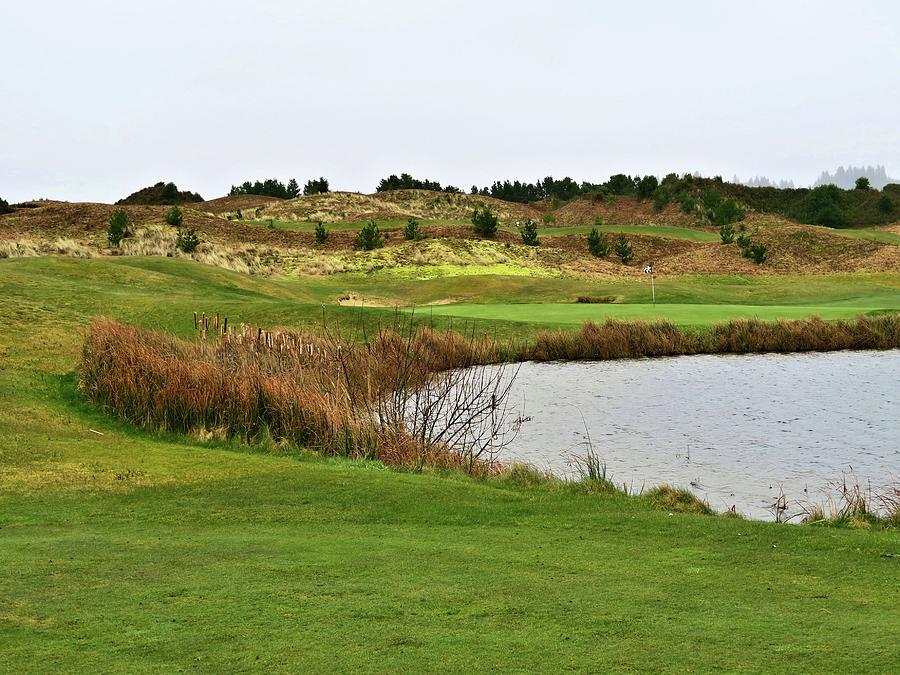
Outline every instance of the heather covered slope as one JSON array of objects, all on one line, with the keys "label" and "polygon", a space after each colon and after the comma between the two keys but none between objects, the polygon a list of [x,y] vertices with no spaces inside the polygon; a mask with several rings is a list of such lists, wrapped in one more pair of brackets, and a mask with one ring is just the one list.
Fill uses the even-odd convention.
[{"label": "heather covered slope", "polygon": [[[873,228],[833,229],[796,223],[779,216],[750,212],[742,224],[749,235],[767,246],[767,261],[761,266],[742,256],[736,245],[721,245],[717,228],[701,224],[670,204],[658,213],[651,203],[628,197],[611,197],[599,202],[583,197],[552,209],[550,204],[525,205],[499,202],[485,197],[406,190],[368,195],[329,193],[289,200],[240,195],[184,207],[184,226],[195,229],[203,242],[198,252],[206,262],[246,259],[241,267],[269,273],[326,274],[393,269],[417,276],[433,276],[466,266],[481,268],[509,264],[530,274],[632,276],[650,262],[659,274],[711,273],[749,275],[899,271],[900,267],[900,236],[897,224]],[[175,255],[175,230],[164,223],[168,206],[124,206],[44,201],[0,216],[0,256],[43,255]],[[620,234],[626,237],[635,254],[629,264],[622,264],[612,252],[601,259],[588,254],[587,235],[597,222],[612,246]],[[500,230],[493,241],[475,236],[470,224],[471,209],[489,204],[500,217]],[[132,225],[132,235],[118,249],[107,245],[106,225],[117,208],[125,208]],[[369,252],[354,250],[357,234],[366,219],[375,219],[384,235],[385,248]],[[539,247],[524,246],[516,224],[531,218],[539,222]],[[419,219],[424,241],[404,241],[403,229],[410,218]],[[321,243],[314,238],[315,221],[325,220],[329,238]]]}]

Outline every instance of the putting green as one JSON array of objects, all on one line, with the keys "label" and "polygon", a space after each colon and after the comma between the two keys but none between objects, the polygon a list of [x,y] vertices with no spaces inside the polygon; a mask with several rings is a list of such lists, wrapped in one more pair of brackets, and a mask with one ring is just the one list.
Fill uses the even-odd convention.
[{"label": "putting green", "polygon": [[419,308],[419,312],[429,311],[435,315],[459,317],[467,319],[515,321],[533,323],[563,325],[576,325],[586,321],[603,321],[609,318],[644,321],[665,319],[679,325],[706,325],[735,318],[756,318],[764,320],[797,319],[815,315],[827,320],[849,318],[886,308],[860,305],[832,306],[828,305],[752,305],[650,304],[576,304],[547,303],[543,304],[461,304]]}]

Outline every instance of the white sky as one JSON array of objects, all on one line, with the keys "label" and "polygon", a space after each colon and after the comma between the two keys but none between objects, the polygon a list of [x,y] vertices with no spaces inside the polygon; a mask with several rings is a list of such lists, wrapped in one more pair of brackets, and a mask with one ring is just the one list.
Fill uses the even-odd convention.
[{"label": "white sky", "polygon": [[548,174],[598,181],[618,172],[662,175],[670,171],[793,179],[804,184],[841,164],[885,164],[890,175],[900,174],[900,1],[845,2],[818,0],[640,2],[411,0],[197,1],[80,0],[4,2],[0,16],[0,195],[11,202],[37,197],[110,202],[164,178],[213,199],[244,179],[327,176],[333,188],[371,192],[381,176],[406,171],[466,189],[502,178],[534,180]]}]

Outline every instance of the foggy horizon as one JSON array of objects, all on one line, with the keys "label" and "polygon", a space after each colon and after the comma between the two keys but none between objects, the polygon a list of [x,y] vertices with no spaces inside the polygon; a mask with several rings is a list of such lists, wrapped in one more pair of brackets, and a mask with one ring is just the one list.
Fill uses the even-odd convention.
[{"label": "foggy horizon", "polygon": [[361,2],[263,2],[248,8],[235,2],[136,2],[125,6],[106,0],[90,0],[76,6],[57,1],[7,7],[0,54],[7,65],[6,100],[0,110],[0,196],[11,202],[40,198],[113,202],[162,179],[212,199],[245,180],[327,177],[335,190],[373,192],[380,177],[402,172],[467,189],[505,179],[531,181],[549,175],[601,183],[614,173],[665,175],[670,172],[790,181],[804,187],[842,166],[885,166],[888,177],[900,175],[900,79],[888,75],[900,66],[900,6],[884,1],[849,7],[841,2],[743,2],[740,6],[703,0],[676,7],[658,1],[630,7],[573,1],[530,7],[510,2],[386,2],[373,7]]}]

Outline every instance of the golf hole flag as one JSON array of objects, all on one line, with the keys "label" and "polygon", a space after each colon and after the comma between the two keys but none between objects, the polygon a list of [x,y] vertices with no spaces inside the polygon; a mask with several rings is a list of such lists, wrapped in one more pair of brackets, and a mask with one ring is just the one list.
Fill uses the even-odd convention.
[{"label": "golf hole flag", "polygon": [[651,274],[653,273],[652,264],[648,264],[644,269],[643,272],[646,274]]}]

